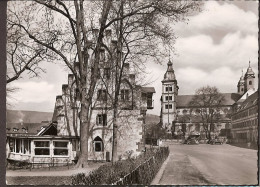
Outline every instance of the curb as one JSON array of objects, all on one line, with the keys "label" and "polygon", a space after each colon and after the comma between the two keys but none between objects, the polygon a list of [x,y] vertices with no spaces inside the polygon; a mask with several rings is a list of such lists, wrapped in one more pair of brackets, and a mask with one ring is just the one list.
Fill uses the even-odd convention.
[{"label": "curb", "polygon": [[150,185],[159,185],[159,183],[161,179],[164,172],[166,166],[169,160],[170,156],[170,153],[168,157],[166,160],[165,160],[160,169],[153,180]]}]

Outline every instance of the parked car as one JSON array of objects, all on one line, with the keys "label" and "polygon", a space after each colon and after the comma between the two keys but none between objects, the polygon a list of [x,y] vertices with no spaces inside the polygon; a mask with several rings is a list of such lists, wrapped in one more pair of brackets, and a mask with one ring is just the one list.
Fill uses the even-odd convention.
[{"label": "parked car", "polygon": [[199,139],[200,135],[191,135],[186,139],[184,140],[183,144],[199,144]]},{"label": "parked car", "polygon": [[220,138],[218,137],[214,139],[211,139],[209,143],[213,145],[216,144],[223,144],[224,140],[223,142],[223,138]]}]

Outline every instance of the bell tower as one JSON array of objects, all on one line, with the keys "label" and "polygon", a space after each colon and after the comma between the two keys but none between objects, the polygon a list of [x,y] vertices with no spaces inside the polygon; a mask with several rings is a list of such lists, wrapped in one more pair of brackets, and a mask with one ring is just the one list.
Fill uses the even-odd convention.
[{"label": "bell tower", "polygon": [[241,95],[243,95],[245,92],[245,83],[243,73],[243,69],[242,72],[242,76],[241,76],[237,86],[238,90],[237,88],[237,93]]},{"label": "bell tower", "polygon": [[164,74],[164,78],[162,81],[162,87],[161,106],[161,118],[162,126],[168,130],[169,131],[171,130],[172,122],[172,121],[176,120],[176,100],[178,93],[178,87],[176,78],[174,73],[173,66],[172,62],[169,60],[170,61],[166,64],[168,65],[166,73]]},{"label": "bell tower", "polygon": [[255,90],[254,85],[255,74],[252,69],[250,65],[250,60],[249,62],[249,68],[248,66],[247,71],[244,77],[245,85],[245,92],[249,90],[250,89],[251,89]]}]

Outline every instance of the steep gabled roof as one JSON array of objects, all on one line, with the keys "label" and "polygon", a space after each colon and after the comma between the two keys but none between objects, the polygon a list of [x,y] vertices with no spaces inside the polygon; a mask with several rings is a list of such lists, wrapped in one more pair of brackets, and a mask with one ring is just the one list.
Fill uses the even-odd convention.
[{"label": "steep gabled roof", "polygon": [[57,135],[57,124],[55,123],[51,123],[51,124],[38,133],[37,135],[41,136],[46,135]]},{"label": "steep gabled roof", "polygon": [[[232,105],[238,101],[241,96],[240,94],[234,93],[222,93],[221,95],[225,96],[224,97],[224,101],[223,99],[222,105],[228,106]],[[190,102],[195,95],[178,95],[177,98],[177,108],[183,108],[187,107],[187,108],[191,107],[190,104]]]},{"label": "steep gabled roof", "polygon": [[245,100],[243,101],[237,111],[237,112],[241,110],[243,110],[249,108],[254,105],[257,105],[258,103],[258,91],[257,91],[251,95]]}]

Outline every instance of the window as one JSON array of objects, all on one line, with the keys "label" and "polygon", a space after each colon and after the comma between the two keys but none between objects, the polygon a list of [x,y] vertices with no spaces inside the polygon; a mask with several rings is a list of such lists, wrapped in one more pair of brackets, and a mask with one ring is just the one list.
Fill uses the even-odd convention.
[{"label": "window", "polygon": [[165,109],[172,109],[172,104],[168,104],[170,105],[166,104],[165,107]]},{"label": "window", "polygon": [[100,62],[104,62],[105,60],[105,52],[106,51],[102,50],[100,52]]},{"label": "window", "polygon": [[68,154],[68,142],[61,141],[61,142],[56,141],[52,142],[54,143],[54,155],[59,156],[67,156]]},{"label": "window", "polygon": [[97,100],[102,101],[106,101],[107,99],[107,94],[106,90],[98,90],[98,94],[97,92],[98,96],[97,94]]},{"label": "window", "polygon": [[241,91],[244,91],[243,87],[242,89],[241,87]]},{"label": "window", "polygon": [[172,86],[166,86],[166,92],[172,91]]},{"label": "window", "polygon": [[252,85],[252,81],[249,81],[249,85]]},{"label": "window", "polygon": [[79,149],[79,141],[76,139],[72,139],[72,151],[78,151]]},{"label": "window", "polygon": [[21,143],[20,139],[16,139],[16,143],[15,141],[16,145],[16,151],[14,152],[19,153],[21,152]]},{"label": "window", "polygon": [[30,140],[26,140],[26,138],[23,142],[24,148],[23,146],[23,150],[22,150],[24,154],[30,154],[31,147],[30,143],[31,145],[31,141]]},{"label": "window", "polygon": [[168,101],[172,101],[172,96],[165,96],[165,100]]},{"label": "window", "polygon": [[35,143],[35,155],[50,155],[50,142],[48,141],[37,141],[33,142]]},{"label": "window", "polygon": [[97,152],[102,152],[103,150],[103,143],[102,139],[98,136],[93,140],[94,151]]},{"label": "window", "polygon": [[129,99],[129,90],[123,89],[125,90],[121,90],[121,100],[124,101],[128,101]]},{"label": "window", "polygon": [[110,68],[105,68],[104,71],[104,78],[109,79],[110,79]]},{"label": "window", "polygon": [[97,117],[97,125],[100,126],[106,126],[107,124],[107,115],[105,114],[98,114]]}]

